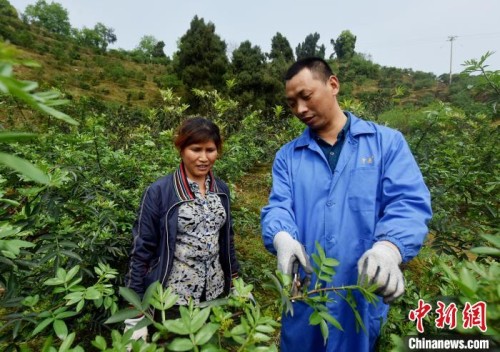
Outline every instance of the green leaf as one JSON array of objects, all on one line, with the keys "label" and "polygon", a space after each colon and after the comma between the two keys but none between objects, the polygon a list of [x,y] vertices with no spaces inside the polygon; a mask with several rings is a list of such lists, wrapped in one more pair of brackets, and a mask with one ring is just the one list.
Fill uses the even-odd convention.
[{"label": "green leaf", "polygon": [[317,251],[322,262],[323,261],[326,259],[326,255],[323,248],[322,247],[319,243],[320,242],[316,241],[315,244]]},{"label": "green leaf", "polygon": [[19,142],[30,140],[31,140],[37,137],[37,135],[32,133],[20,132],[12,132],[6,131],[8,132],[0,132],[0,143]]},{"label": "green leaf", "polygon": [[195,341],[196,345],[203,345],[207,343],[212,337],[218,329],[220,325],[212,323],[210,323],[205,325],[196,333],[194,341]]},{"label": "green leaf", "polygon": [[131,318],[135,318],[141,313],[139,310],[135,309],[123,309],[125,310],[121,310],[114,314],[105,321],[105,324],[110,324],[125,321],[123,320]]},{"label": "green leaf", "polygon": [[32,333],[32,337],[33,336],[37,334],[47,327],[49,324],[53,322],[54,318],[52,317],[48,317],[36,326],[36,327]]},{"label": "green leaf", "polygon": [[163,326],[169,331],[175,333],[173,334],[181,335],[185,335],[189,334],[189,330],[188,328],[181,319],[176,319],[174,320],[167,320],[163,322]]},{"label": "green leaf", "polygon": [[176,338],[169,344],[168,345],[168,350],[175,351],[188,351],[192,349],[193,349],[194,345],[193,344],[189,339],[185,338]]},{"label": "green leaf", "polygon": [[335,270],[333,268],[326,266],[322,266],[321,269],[322,273],[325,274],[329,275],[330,276],[334,276],[335,274]]},{"label": "green leaf", "polygon": [[254,340],[258,342],[266,342],[270,340],[271,338],[268,336],[262,333],[261,333],[258,332],[253,335]]},{"label": "green leaf", "polygon": [[55,332],[59,339],[64,340],[68,334],[68,330],[66,325],[64,321],[63,320],[56,319],[53,323],[53,328]]},{"label": "green leaf", "polygon": [[26,306],[31,307],[35,306],[39,301],[40,296],[38,294],[34,296],[28,296],[24,298],[21,302],[21,304]]},{"label": "green leaf", "polygon": [[231,329],[231,335],[240,335],[245,334],[245,330],[244,326],[240,324]]},{"label": "green leaf", "polygon": [[446,264],[442,263],[440,263],[440,265],[443,270],[448,277],[454,281],[458,281],[458,277],[457,276]]},{"label": "green leaf", "polygon": [[160,284],[159,281],[156,281],[149,285],[144,294],[142,300],[141,306],[142,310],[146,310],[149,306],[154,293],[158,288]]},{"label": "green leaf", "polygon": [[136,292],[129,288],[124,287],[120,287],[119,290],[120,295],[129,303],[133,305],[136,309],[141,309],[141,302]]},{"label": "green leaf", "polygon": [[500,256],[500,249],[491,247],[476,247],[471,249],[471,252],[478,254],[496,256]]},{"label": "green leaf", "polygon": [[325,258],[323,261],[323,265],[325,265],[331,267],[337,266],[339,265],[339,261],[333,258]]},{"label": "green leaf", "polygon": [[460,271],[460,281],[456,283],[462,288],[469,297],[473,296],[475,292],[476,292],[478,287],[476,278],[473,275],[466,267],[462,267]]},{"label": "green leaf", "polygon": [[76,253],[72,251],[66,250],[61,250],[60,253],[65,255],[65,256],[73,258],[79,260],[77,261],[82,261],[82,260],[81,256]]},{"label": "green leaf", "polygon": [[50,180],[46,174],[32,164],[26,160],[10,154],[0,152],[0,162],[10,168],[18,172],[34,181],[39,183],[48,185]]},{"label": "green leaf", "polygon": [[316,265],[316,266],[320,267],[321,265],[321,260],[319,256],[315,253],[314,253],[312,254],[311,255],[311,256],[313,260]]},{"label": "green leaf", "polygon": [[210,307],[208,307],[203,309],[193,316],[190,327],[190,333],[195,333],[201,328],[208,318],[211,310]]},{"label": "green leaf", "polygon": [[331,315],[325,311],[322,311],[318,313],[321,317],[334,326],[338,329],[342,331],[343,331],[343,329],[341,325],[338,321],[337,319],[336,319]]},{"label": "green leaf", "polygon": [[331,282],[332,281],[332,277],[330,276],[322,275],[318,275],[318,278],[323,281],[327,282]]},{"label": "green leaf", "polygon": [[85,299],[90,300],[96,300],[102,297],[102,295],[95,287],[91,286],[92,287],[88,287],[85,292]]},{"label": "green leaf", "polygon": [[55,278],[44,280],[46,281],[42,284],[49,286],[61,285],[64,284],[64,280],[57,277],[53,277]]},{"label": "green leaf", "polygon": [[38,104],[38,109],[56,118],[64,121],[70,124],[75,125],[79,125],[79,123],[68,115],[44,104]]},{"label": "green leaf", "polygon": [[174,294],[175,293],[170,293],[167,297],[165,301],[163,303],[163,308],[168,309],[172,307],[176,304],[178,299],[178,295]]},{"label": "green leaf", "polygon": [[325,346],[329,335],[329,331],[328,326],[325,320],[322,320],[320,323],[320,329],[324,340],[324,344]]},{"label": "green leaf", "polygon": [[77,302],[78,302],[83,299],[83,292],[73,292],[64,296],[64,300],[65,299],[69,301],[67,304],[69,305],[74,304]]},{"label": "green leaf", "polygon": [[42,347],[41,352],[50,352],[54,350],[55,350],[53,346],[53,335],[49,335],[51,336],[48,336],[44,343]]},{"label": "green leaf", "polygon": [[98,337],[97,335],[94,341],[92,341],[92,345],[102,351],[104,351],[107,347],[106,341],[103,337],[99,335]]},{"label": "green leaf", "polygon": [[76,307],[76,311],[79,312],[83,309],[85,302],[85,300],[81,300],[77,305]]},{"label": "green leaf", "polygon": [[56,319],[65,319],[71,317],[72,317],[78,314],[77,312],[69,311],[65,311],[56,315]]},{"label": "green leaf", "polygon": [[66,281],[69,282],[78,272],[80,268],[78,264],[68,271],[66,278]]},{"label": "green leaf", "polygon": [[18,234],[19,233],[21,229],[17,227],[15,228],[11,228],[6,226],[2,226],[1,228],[0,226],[0,238],[4,238],[14,236]]},{"label": "green leaf", "polygon": [[266,333],[271,333],[275,331],[274,327],[267,325],[258,325],[255,329],[257,330],[255,331]]},{"label": "green leaf", "polygon": [[67,336],[64,340],[59,349],[60,352],[68,350],[73,342],[75,338],[75,332],[73,332]]},{"label": "green leaf", "polygon": [[319,312],[318,311],[314,311],[310,316],[309,320],[309,324],[312,325],[318,325],[323,320],[319,314]]},{"label": "green leaf", "polygon": [[[353,308],[353,312],[355,316],[357,325],[356,328],[357,331],[359,331],[358,327],[361,327],[365,334],[367,334],[367,331],[363,320],[360,314],[359,315],[359,311]],[[342,330],[341,328],[340,330]]]},{"label": "green leaf", "polygon": [[66,282],[66,274],[67,274],[65,269],[60,267],[58,267],[56,273],[56,277],[62,280],[64,281],[62,282]]},{"label": "green leaf", "polygon": [[489,242],[493,244],[495,247],[500,248],[500,236],[496,235],[488,235],[484,234],[480,236],[485,239]]},{"label": "green leaf", "polygon": [[19,255],[20,253],[20,249],[23,248],[28,248],[36,246],[32,243],[26,241],[15,239],[10,239],[8,240],[0,240],[0,248],[3,247],[7,251],[12,254],[11,260],[12,259],[13,259]]}]

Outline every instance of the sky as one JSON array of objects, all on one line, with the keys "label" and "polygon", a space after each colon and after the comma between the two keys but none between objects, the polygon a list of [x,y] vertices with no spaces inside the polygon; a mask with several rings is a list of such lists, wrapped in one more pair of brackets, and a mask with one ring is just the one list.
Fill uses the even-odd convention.
[{"label": "sky", "polygon": [[[327,57],[334,51],[329,39],[336,39],[343,30],[350,30],[357,38],[355,51],[366,55],[374,62],[381,65],[430,72],[438,75],[451,72],[457,73],[463,70],[462,64],[467,60],[478,59],[488,51],[497,52],[486,61],[490,70],[500,70],[500,0],[280,0],[255,0],[249,1],[227,0],[143,0],[139,1],[123,0],[58,0],[67,11],[73,28],[92,27],[98,22],[114,29],[118,41],[109,48],[135,49],[144,35],[152,35],[166,44],[164,51],[170,57],[177,49],[177,42],[188,30],[194,15],[214,24],[216,33],[226,42],[229,51],[238,47],[241,42],[247,40],[261,48],[263,52],[269,52],[272,38],[278,31],[288,39],[293,50],[310,34],[316,32],[320,34],[319,44],[325,44]],[[34,4],[37,0],[8,0],[21,13],[28,4]]]}]

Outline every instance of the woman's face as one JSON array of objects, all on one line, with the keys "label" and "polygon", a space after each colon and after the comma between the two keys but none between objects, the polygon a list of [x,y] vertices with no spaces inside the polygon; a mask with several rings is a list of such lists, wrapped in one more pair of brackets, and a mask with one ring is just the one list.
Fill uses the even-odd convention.
[{"label": "woman's face", "polygon": [[216,160],[218,155],[217,147],[213,140],[210,141],[192,144],[181,150],[180,154],[188,177],[193,181],[204,182],[206,175],[208,174]]}]

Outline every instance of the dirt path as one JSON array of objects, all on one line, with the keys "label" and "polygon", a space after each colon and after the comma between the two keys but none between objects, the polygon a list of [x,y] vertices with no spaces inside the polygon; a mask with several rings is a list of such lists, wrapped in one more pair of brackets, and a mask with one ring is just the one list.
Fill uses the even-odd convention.
[{"label": "dirt path", "polygon": [[239,181],[235,191],[235,198],[232,209],[236,236],[235,241],[238,258],[241,266],[240,274],[246,283],[250,283],[254,285],[254,294],[259,301],[266,300],[266,293],[262,286],[263,282],[268,281],[264,271],[269,271],[274,272],[276,265],[276,257],[268,252],[264,247],[261,236],[260,216],[260,212],[263,206],[267,205],[271,183],[271,179],[270,175],[271,165],[267,164],[255,166],[250,172]]}]

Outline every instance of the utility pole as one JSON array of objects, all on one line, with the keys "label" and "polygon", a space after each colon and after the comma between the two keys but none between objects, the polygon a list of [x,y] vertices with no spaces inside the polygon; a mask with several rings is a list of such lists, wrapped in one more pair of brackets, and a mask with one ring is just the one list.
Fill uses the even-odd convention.
[{"label": "utility pole", "polygon": [[449,84],[451,87],[452,77],[452,67],[453,49],[453,41],[458,37],[456,36],[449,36],[448,39],[449,42],[450,40],[450,65],[449,80]]}]

